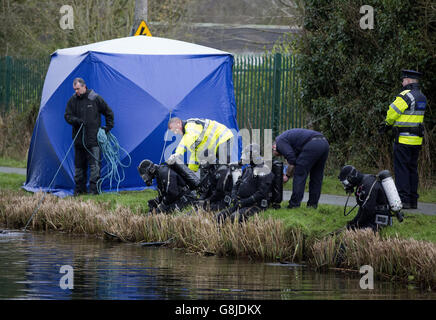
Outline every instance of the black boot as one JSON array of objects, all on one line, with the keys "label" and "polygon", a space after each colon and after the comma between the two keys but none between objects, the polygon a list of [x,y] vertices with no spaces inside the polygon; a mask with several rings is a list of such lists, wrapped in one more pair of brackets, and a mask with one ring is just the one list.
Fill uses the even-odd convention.
[{"label": "black boot", "polygon": [[403,202],[402,204],[402,208],[405,209],[412,209],[412,208],[411,204],[407,202]]},{"label": "black boot", "polygon": [[289,209],[299,208],[301,206],[299,205],[294,205],[290,203],[289,203],[287,207]]},{"label": "black boot", "polygon": [[90,189],[89,193],[92,195],[98,195],[99,193],[95,184],[90,184]]},{"label": "black boot", "polygon": [[74,196],[79,196],[85,194],[87,194],[87,190],[86,186],[80,185],[76,185],[76,187],[74,191]]},{"label": "black boot", "polygon": [[[93,173],[94,175],[95,176],[91,178],[89,182],[89,193],[93,195],[97,195],[100,194],[99,190],[97,186],[98,185],[96,181],[98,181],[100,177],[95,175],[97,174]],[[93,168],[92,170],[94,170]],[[101,188],[101,185],[100,186]]]},{"label": "black boot", "polygon": [[306,207],[309,208],[317,209],[317,204],[315,204],[308,203],[307,202]]},{"label": "black boot", "polygon": [[410,202],[411,209],[417,209],[418,208],[417,204],[417,200],[414,200]]}]

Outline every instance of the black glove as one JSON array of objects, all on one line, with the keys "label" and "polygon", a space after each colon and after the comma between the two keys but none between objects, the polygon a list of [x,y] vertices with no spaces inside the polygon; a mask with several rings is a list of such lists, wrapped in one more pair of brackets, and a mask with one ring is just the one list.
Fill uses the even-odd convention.
[{"label": "black glove", "polygon": [[404,218],[404,216],[402,212],[400,211],[396,212],[396,217],[400,223],[403,222]]},{"label": "black glove", "polygon": [[162,201],[160,202],[166,205],[169,205],[170,203],[168,199],[166,199],[168,198],[164,196],[163,198],[162,196]]},{"label": "black glove", "polygon": [[79,127],[80,127],[80,126],[85,124],[83,120],[80,118],[76,118],[75,123],[76,126]]},{"label": "black glove", "polygon": [[250,206],[253,202],[253,201],[252,197],[250,197],[248,198],[242,199],[239,201],[240,207],[245,207]]},{"label": "black glove", "polygon": [[347,230],[354,230],[357,226],[356,221],[355,223],[354,219],[352,220],[347,222],[346,227]]},{"label": "black glove", "polygon": [[344,186],[344,189],[347,194],[349,193],[353,193],[354,191],[354,187],[350,186]]},{"label": "black glove", "polygon": [[239,205],[239,201],[240,203],[239,197],[236,195],[232,195],[231,202],[232,205],[238,207]]},{"label": "black glove", "polygon": [[242,204],[240,200],[235,200],[232,204],[234,208],[241,208],[242,206]]},{"label": "black glove", "polygon": [[379,135],[382,135],[386,133],[391,127],[391,126],[383,122],[383,123],[379,125],[378,130]]},{"label": "black glove", "polygon": [[157,207],[156,208],[156,212],[159,213],[165,213],[167,210],[167,205],[166,207],[164,203],[159,203]]},{"label": "black glove", "polygon": [[152,199],[148,201],[149,210],[152,211],[154,209],[156,209],[159,204],[158,200],[156,199]]},{"label": "black glove", "polygon": [[102,127],[101,127],[105,132],[107,135],[110,131],[110,129],[104,126]]}]

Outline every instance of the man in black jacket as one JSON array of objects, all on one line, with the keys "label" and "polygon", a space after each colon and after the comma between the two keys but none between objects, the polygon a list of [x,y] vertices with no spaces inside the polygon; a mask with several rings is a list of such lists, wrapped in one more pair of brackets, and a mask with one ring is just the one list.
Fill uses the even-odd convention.
[{"label": "man in black jacket", "polygon": [[310,173],[309,190],[309,198],[307,203],[307,207],[317,208],[319,199],[321,194],[321,190],[324,173],[324,168],[328,157],[329,149],[329,145],[322,133],[311,130],[299,128],[295,128],[284,132],[277,137],[272,146],[274,156],[282,156],[287,160],[288,164],[287,173],[282,177],[285,184],[293,175],[293,185],[291,199],[290,197],[288,208],[291,209],[300,207],[301,202],[303,198],[307,178]]},{"label": "man in black jacket", "polygon": [[358,212],[354,218],[347,223],[347,229],[353,229],[370,228],[376,232],[382,225],[391,225],[392,221],[390,211],[389,203],[382,185],[375,175],[363,174],[358,171],[352,165],[346,165],[341,170],[338,179],[343,183],[346,193],[351,193],[355,190],[356,201],[359,206]]},{"label": "man in black jacket", "polygon": [[100,150],[97,139],[97,134],[101,124],[101,114],[105,116],[106,123],[105,130],[107,134],[114,126],[114,116],[113,112],[101,96],[92,90],[88,89],[83,79],[77,77],[73,82],[73,86],[75,93],[68,101],[64,117],[67,122],[72,126],[72,137],[77,137],[74,144],[75,148],[75,187],[74,194],[77,195],[87,193],[86,185],[88,164],[90,169],[89,190],[91,194],[98,194],[97,186],[97,182],[100,178]]},{"label": "man in black jacket", "polygon": [[140,164],[138,167],[138,171],[142,179],[143,179],[147,186],[151,186],[155,178],[157,183],[158,197],[148,201],[148,204],[150,212],[163,213],[170,213],[175,210],[182,210],[187,206],[193,204],[196,199],[195,194],[190,189],[182,177],[175,171],[165,164],[159,165],[154,164],[151,160],[145,159]]},{"label": "man in black jacket", "polygon": [[274,176],[268,166],[264,162],[260,154],[260,146],[256,144],[251,144],[244,148],[241,159],[244,163],[249,163],[233,187],[231,195],[233,205],[217,214],[216,218],[219,223],[223,222],[229,215],[232,221],[237,217],[239,222],[245,221],[251,216],[263,210],[267,209],[272,196],[272,184]]}]

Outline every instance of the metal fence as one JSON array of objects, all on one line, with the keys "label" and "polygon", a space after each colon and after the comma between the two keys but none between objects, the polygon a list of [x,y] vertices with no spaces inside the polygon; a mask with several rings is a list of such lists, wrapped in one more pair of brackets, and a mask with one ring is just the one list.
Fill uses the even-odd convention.
[{"label": "metal fence", "polygon": [[29,106],[40,103],[43,84],[49,63],[49,59],[14,58],[10,57],[0,57],[0,113],[3,114],[13,109],[21,112],[28,108]]},{"label": "metal fence", "polygon": [[[237,120],[240,128],[255,129],[272,129],[274,136],[283,131],[295,127],[301,127],[303,123],[303,112],[299,100],[299,84],[295,70],[295,57],[291,55],[273,54],[275,55],[243,56],[235,56],[233,71],[233,77],[237,110]],[[49,63],[49,59],[31,59],[3,57],[0,60],[0,113],[4,113],[12,109],[22,111],[31,105],[40,103],[43,84]]]},{"label": "metal fence", "polygon": [[299,82],[296,76],[296,70],[295,66],[296,60],[294,55],[283,55],[278,53],[274,55],[250,56],[236,56],[233,71],[233,76],[237,109],[237,120],[240,128],[272,129],[274,136],[283,131],[291,128],[303,126],[304,117],[299,98]]}]

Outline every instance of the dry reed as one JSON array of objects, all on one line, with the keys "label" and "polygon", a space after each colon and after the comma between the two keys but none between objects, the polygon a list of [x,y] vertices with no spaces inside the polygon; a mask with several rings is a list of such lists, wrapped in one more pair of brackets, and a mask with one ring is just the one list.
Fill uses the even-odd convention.
[{"label": "dry reed", "polygon": [[[393,238],[383,239],[369,230],[347,231],[335,236],[322,239],[305,241],[303,233],[300,229],[285,228],[281,220],[255,216],[245,223],[231,222],[229,218],[222,225],[217,224],[212,213],[201,211],[194,212],[190,215],[180,213],[173,215],[147,215],[136,212],[126,207],[120,206],[112,211],[108,205],[96,203],[90,200],[85,202],[70,198],[60,199],[51,195],[47,195],[30,227],[34,230],[55,230],[73,233],[103,236],[104,230],[117,235],[122,239],[131,242],[148,242],[172,240],[170,246],[185,249],[190,252],[209,253],[265,260],[286,260],[299,262],[308,257],[310,265],[318,269],[336,267],[359,269],[363,265],[371,265],[377,275],[387,275],[392,279],[413,280],[434,289],[436,282],[436,244],[417,240]],[[43,195],[39,193],[28,197],[14,192],[0,190],[0,225],[16,229],[23,228]],[[307,257],[303,255],[307,251]]]},{"label": "dry reed", "polygon": [[[285,230],[281,221],[270,218],[266,219],[255,217],[248,222],[243,224],[227,222],[221,225],[216,224],[213,213],[199,211],[187,216],[181,213],[173,215],[145,215],[125,207],[120,206],[113,210],[104,204],[99,204],[89,200],[85,202],[70,198],[60,199],[51,195],[47,195],[32,222],[30,227],[34,230],[59,230],[64,232],[102,236],[105,231],[118,235],[122,240],[132,242],[151,242],[172,239],[172,246],[186,249],[191,252],[206,253],[211,253],[219,255],[246,256],[258,259],[302,260],[302,233],[296,230]],[[10,228],[23,228],[41,198],[43,194],[35,194],[31,196],[24,196],[11,192],[0,191],[0,224]]]},{"label": "dry reed", "polygon": [[435,289],[436,285],[436,244],[431,242],[421,241],[410,239],[401,239],[397,237],[382,239],[380,235],[375,233],[369,229],[353,231],[346,231],[339,235],[334,237],[327,237],[314,243],[310,249],[310,257],[309,261],[311,265],[317,268],[327,268],[336,266],[349,269],[358,269],[364,265],[369,265],[373,267],[375,273],[381,276],[387,276],[393,279],[398,279],[404,281],[414,281],[419,283],[426,287]]}]

